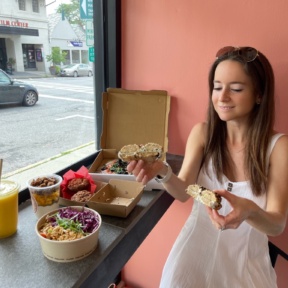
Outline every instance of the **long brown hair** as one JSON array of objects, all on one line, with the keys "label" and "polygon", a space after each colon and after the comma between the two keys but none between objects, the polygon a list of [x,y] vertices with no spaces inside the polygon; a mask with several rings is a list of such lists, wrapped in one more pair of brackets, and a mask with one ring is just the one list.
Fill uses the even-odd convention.
[{"label": "long brown hair", "polygon": [[266,57],[258,51],[258,55],[255,60],[247,63],[240,55],[227,55],[216,60],[212,65],[209,74],[209,102],[207,119],[208,125],[206,144],[204,154],[203,167],[207,170],[208,161],[212,158],[212,165],[217,177],[218,181],[222,181],[223,174],[230,169],[230,158],[226,142],[227,134],[226,122],[220,119],[214,108],[211,100],[214,84],[213,85],[215,71],[219,63],[228,59],[242,63],[245,71],[251,77],[256,95],[260,95],[261,99],[261,104],[255,106],[250,116],[249,130],[247,136],[247,141],[245,149],[245,173],[250,183],[254,195],[258,196],[264,193],[267,183],[267,167],[269,159],[267,159],[267,152],[273,130],[275,114],[274,93],[274,74],[271,65]]}]

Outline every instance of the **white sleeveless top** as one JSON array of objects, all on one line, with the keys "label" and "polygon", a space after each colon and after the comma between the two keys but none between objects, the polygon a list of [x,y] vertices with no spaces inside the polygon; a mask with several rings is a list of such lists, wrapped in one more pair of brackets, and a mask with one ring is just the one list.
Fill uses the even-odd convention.
[{"label": "white sleeveless top", "polygon": [[[160,287],[163,288],[261,288],[277,288],[275,271],[271,265],[268,246],[268,239],[267,235],[260,232],[245,222],[244,222],[236,229],[229,229],[221,232],[212,224],[204,205],[194,200],[192,211],[174,244],[164,267]],[[249,182],[231,182],[225,176],[222,184],[218,181],[210,163],[209,168],[210,179],[201,169],[197,183],[209,189],[225,189],[229,191],[228,187],[232,185],[231,193],[241,197],[244,197],[252,200],[265,210],[266,204],[266,194],[259,197],[253,195],[250,187]],[[219,213],[225,215],[232,209],[226,200],[222,197],[222,207]],[[283,134],[277,134],[272,137],[267,156],[269,158],[276,142]]]}]

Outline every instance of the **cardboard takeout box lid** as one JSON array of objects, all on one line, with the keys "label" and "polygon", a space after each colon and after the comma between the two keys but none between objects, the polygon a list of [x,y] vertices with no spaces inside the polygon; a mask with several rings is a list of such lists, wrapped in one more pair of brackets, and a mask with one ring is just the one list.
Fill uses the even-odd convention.
[{"label": "cardboard takeout box lid", "polygon": [[103,93],[102,103],[103,115],[103,128],[101,138],[101,149],[116,149],[118,152],[124,145],[131,144],[145,144],[149,142],[157,143],[163,146],[164,153],[168,151],[168,119],[170,108],[170,97],[167,93],[167,91],[157,90],[145,91],[129,90],[114,88],[108,88],[106,92]]}]

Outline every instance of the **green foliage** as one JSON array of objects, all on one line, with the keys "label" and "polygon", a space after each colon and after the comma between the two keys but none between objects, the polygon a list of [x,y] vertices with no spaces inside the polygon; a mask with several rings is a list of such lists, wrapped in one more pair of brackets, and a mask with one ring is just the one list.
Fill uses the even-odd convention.
[{"label": "green foliage", "polygon": [[64,13],[65,17],[71,25],[72,24],[77,24],[84,28],[85,24],[85,23],[80,17],[80,0],[71,0],[71,4],[60,4],[57,9],[56,12],[59,13]]},{"label": "green foliage", "polygon": [[11,66],[15,65],[16,63],[16,59],[15,59],[11,57],[12,58],[9,58],[7,63],[10,64],[11,64]]},{"label": "green foliage", "polygon": [[56,71],[56,75],[59,75],[61,70],[60,66],[55,66]]},{"label": "green foliage", "polygon": [[62,63],[60,62],[65,62],[67,53],[68,52],[62,51],[62,53],[59,47],[52,47],[52,53],[48,55],[46,55],[46,59],[48,62],[52,62],[53,66],[58,65],[56,64],[60,65]]}]

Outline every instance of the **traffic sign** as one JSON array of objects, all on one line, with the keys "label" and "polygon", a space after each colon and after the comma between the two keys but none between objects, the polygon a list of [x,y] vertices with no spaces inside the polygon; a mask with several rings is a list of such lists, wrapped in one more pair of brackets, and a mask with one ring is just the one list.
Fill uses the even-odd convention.
[{"label": "traffic sign", "polygon": [[83,19],[93,19],[93,0],[80,0],[80,18]]},{"label": "traffic sign", "polygon": [[89,60],[90,62],[94,62],[95,61],[94,48],[95,47],[89,47]]},{"label": "traffic sign", "polygon": [[86,45],[89,46],[94,46],[94,32],[93,21],[91,20],[86,20]]}]

